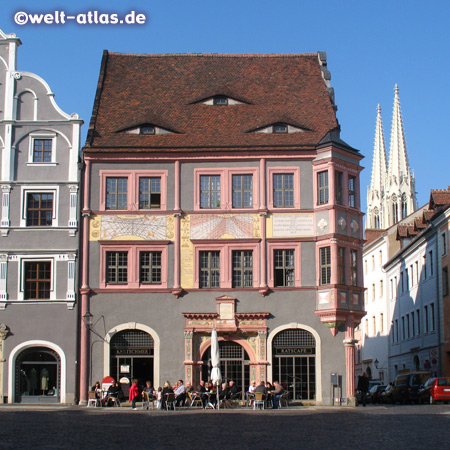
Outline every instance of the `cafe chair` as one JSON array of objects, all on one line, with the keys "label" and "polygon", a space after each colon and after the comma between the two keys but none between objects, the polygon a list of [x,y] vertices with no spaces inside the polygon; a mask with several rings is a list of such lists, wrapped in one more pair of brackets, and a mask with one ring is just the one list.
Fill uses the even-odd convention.
[{"label": "cafe chair", "polygon": [[176,410],[176,405],[175,407],[176,401],[175,394],[171,393],[167,394],[166,395],[166,410],[167,410],[171,409]]},{"label": "cafe chair", "polygon": [[152,406],[152,409],[154,409],[154,400],[153,396],[150,396],[149,393],[145,392],[143,392],[142,397],[142,408],[148,410],[150,406],[150,402]]},{"label": "cafe chair", "polygon": [[200,396],[196,393],[192,393],[192,395],[189,391],[187,394],[188,395],[189,403],[189,407],[198,406],[203,407],[203,404]]},{"label": "cafe chair", "polygon": [[288,400],[289,394],[290,393],[286,392],[284,393],[283,393],[279,400],[279,409],[283,407],[288,407]]},{"label": "cafe chair", "polygon": [[261,392],[254,392],[253,408],[255,411],[256,407],[259,407],[259,409],[265,409],[265,394]]},{"label": "cafe chair", "polygon": [[98,407],[96,406],[101,406],[100,400],[97,396],[95,391],[89,391],[88,394],[88,402],[87,406],[89,407],[91,406]]}]

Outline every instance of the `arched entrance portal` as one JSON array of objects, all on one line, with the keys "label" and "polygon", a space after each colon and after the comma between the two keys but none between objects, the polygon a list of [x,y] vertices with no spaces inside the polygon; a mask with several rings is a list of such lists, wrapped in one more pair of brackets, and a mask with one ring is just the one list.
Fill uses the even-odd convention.
[{"label": "arched entrance portal", "polygon": [[273,381],[277,380],[286,386],[290,394],[290,398],[298,400],[316,400],[316,342],[314,337],[308,330],[298,329],[285,329],[274,336],[272,345],[273,365]]},{"label": "arched entrance portal", "polygon": [[31,347],[21,352],[16,359],[15,368],[15,401],[19,403],[60,403],[61,381],[61,362],[58,353],[46,347]]},{"label": "arched entrance portal", "polygon": [[[223,381],[233,380],[241,392],[246,392],[248,389],[250,378],[250,359],[247,353],[243,347],[237,343],[229,341],[219,341],[220,355],[220,367]],[[210,380],[211,366],[211,346],[205,352],[202,359],[203,364],[202,369],[202,380]]]},{"label": "arched entrance portal", "polygon": [[117,380],[121,380],[128,379],[128,383],[131,384],[131,380],[137,379],[141,385],[145,385],[145,381],[149,380],[154,382],[154,341],[151,335],[143,331],[135,329],[127,329],[117,333],[111,338],[110,345],[110,375]]}]

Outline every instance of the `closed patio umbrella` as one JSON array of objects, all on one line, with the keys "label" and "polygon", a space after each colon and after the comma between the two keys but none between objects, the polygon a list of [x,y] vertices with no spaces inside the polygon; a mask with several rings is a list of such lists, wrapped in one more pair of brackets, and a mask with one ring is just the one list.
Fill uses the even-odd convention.
[{"label": "closed patio umbrella", "polygon": [[211,336],[211,362],[212,366],[211,379],[214,386],[216,386],[217,403],[217,407],[219,410],[219,387],[221,382],[220,359],[220,354],[217,331],[214,327]]}]

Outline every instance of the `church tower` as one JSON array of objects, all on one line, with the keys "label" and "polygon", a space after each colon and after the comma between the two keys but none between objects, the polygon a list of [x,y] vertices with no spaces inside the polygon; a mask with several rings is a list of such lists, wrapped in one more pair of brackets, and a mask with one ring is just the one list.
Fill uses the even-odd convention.
[{"label": "church tower", "polygon": [[380,105],[377,109],[377,120],[371,182],[368,192],[366,229],[385,229],[395,224],[417,209],[417,203],[415,189],[415,179],[409,165],[402,120],[398,86],[395,84],[395,91],[390,144],[389,163],[386,167],[386,157]]}]

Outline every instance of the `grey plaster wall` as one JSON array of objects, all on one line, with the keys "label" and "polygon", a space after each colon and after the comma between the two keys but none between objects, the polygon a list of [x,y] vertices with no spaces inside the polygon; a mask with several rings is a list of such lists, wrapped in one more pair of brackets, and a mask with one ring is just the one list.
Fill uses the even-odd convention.
[{"label": "grey plaster wall", "polygon": [[302,286],[316,286],[316,268],[315,264],[316,254],[316,244],[313,242],[301,242],[301,272],[302,270],[301,278]]},{"label": "grey plaster wall", "polygon": [[[15,155],[15,171],[14,178],[31,182],[36,181],[40,182],[45,181],[51,182],[60,181],[67,179],[69,166],[70,156],[69,152],[70,147],[65,137],[71,142],[72,136],[72,125],[68,124],[59,126],[56,132],[54,126],[38,125],[28,126],[20,125],[14,126],[13,144],[16,148]],[[56,166],[45,166],[38,164],[29,164],[29,155],[31,142],[33,133],[52,135],[56,133],[56,137],[55,150],[55,158]]]},{"label": "grey plaster wall", "polygon": [[38,98],[38,120],[67,120],[62,114],[57,111],[51,103],[46,87],[41,81],[29,75],[22,73],[22,77],[18,80],[16,80],[16,93],[19,94],[25,90],[30,90],[34,92]]},{"label": "grey plaster wall", "polygon": [[[343,333],[333,337],[329,329],[324,326],[314,312],[315,306],[315,290],[307,291],[298,291],[278,290],[265,297],[254,291],[231,291],[224,292],[215,292],[197,291],[189,293],[177,300],[172,294],[102,294],[92,295],[90,302],[90,310],[97,322],[96,331],[103,335],[115,327],[132,322],[140,323],[151,327],[159,337],[161,343],[160,354],[160,383],[166,380],[173,381],[184,377],[184,335],[185,319],[182,312],[216,312],[216,297],[227,295],[237,297],[236,311],[240,313],[245,312],[263,312],[270,311],[272,316],[266,321],[269,328],[268,333],[280,326],[298,323],[314,328],[320,336],[321,341],[322,359],[315,364],[322,364],[322,392],[324,404],[330,404],[330,375],[332,371],[345,376],[345,360],[343,344]],[[94,344],[92,382],[106,375],[103,371],[103,344]]]},{"label": "grey plaster wall", "polygon": [[77,321],[76,310],[68,310],[66,305],[32,305],[24,303],[17,305],[8,305],[6,309],[0,312],[0,322],[5,323],[9,327],[10,333],[4,342],[4,355],[5,361],[4,365],[3,392],[8,393],[8,382],[9,358],[15,347],[22,344],[26,344],[30,341],[47,341],[57,345],[62,349],[66,358],[66,383],[67,403],[73,403],[75,398],[77,365],[76,360],[77,351],[76,328]]}]

